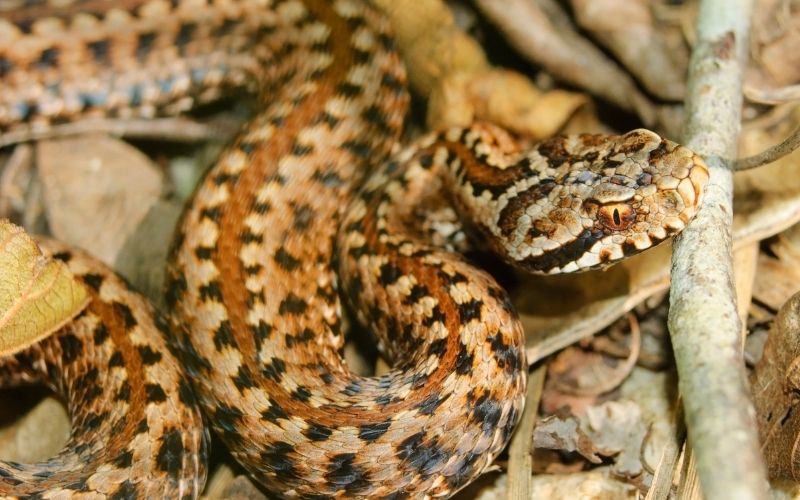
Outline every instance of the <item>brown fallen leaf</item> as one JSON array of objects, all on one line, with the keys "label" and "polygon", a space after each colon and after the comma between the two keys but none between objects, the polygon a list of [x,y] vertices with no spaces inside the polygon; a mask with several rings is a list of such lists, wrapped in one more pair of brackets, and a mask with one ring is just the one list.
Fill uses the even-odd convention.
[{"label": "brown fallen leaf", "polygon": [[0,355],[12,354],[51,334],[73,318],[88,304],[89,296],[82,284],[75,280],[64,264],[44,255],[32,239],[20,228],[5,220],[0,220],[0,269],[2,273],[0,280]]},{"label": "brown fallen leaf", "polygon": [[751,59],[746,72],[746,82],[748,86],[760,89],[774,89],[800,82],[800,37],[800,20],[797,3],[780,0],[758,0],[758,6],[754,10],[750,48]]},{"label": "brown fallen leaf", "polygon": [[800,391],[800,294],[795,294],[780,310],[764,347],[764,353],[751,375],[750,379],[753,395],[760,440],[771,478],[789,479],[795,481],[800,480],[800,401]]},{"label": "brown fallen leaf", "polygon": [[769,248],[772,255],[762,252],[759,257],[758,272],[755,279],[753,295],[759,304],[776,311],[794,294],[800,291],[800,226],[794,226],[770,240]]},{"label": "brown fallen leaf", "polygon": [[618,476],[635,477],[642,473],[643,467],[640,459],[642,446],[647,432],[638,404],[628,401],[621,402],[609,402],[593,407],[587,408],[586,414],[581,417],[560,414],[547,417],[538,423],[533,434],[533,447],[538,448],[554,449],[571,452],[577,452],[589,461],[596,464],[602,463],[602,457],[614,457],[615,465],[611,468]]},{"label": "brown fallen leaf", "polygon": [[591,350],[584,349],[580,346],[572,346],[560,352],[548,366],[548,387],[568,394],[582,396],[597,396],[611,391],[623,382],[634,366],[639,352],[641,335],[638,324],[634,315],[628,314],[631,336],[630,347],[626,353],[619,357],[615,356],[610,356],[606,353],[597,350],[599,339],[609,340],[607,336],[602,336],[593,340],[592,345],[595,349]]},{"label": "brown fallen leaf", "polygon": [[53,235],[59,240],[88,250],[105,263],[112,266],[120,249],[159,198],[162,190],[162,174],[145,154],[127,143],[107,136],[96,135],[39,142],[37,146],[38,168],[49,225]]},{"label": "brown fallen leaf", "polygon": [[551,136],[578,110],[587,108],[588,98],[582,94],[558,90],[546,93],[539,90],[527,77],[515,72],[494,67],[489,62],[480,44],[456,24],[452,11],[442,0],[376,0],[376,4],[389,16],[396,34],[399,49],[407,66],[411,86],[417,93],[428,98],[427,122],[430,128],[439,129],[455,126],[466,126],[477,120],[489,120],[517,133],[534,138]]},{"label": "brown fallen leaf", "polygon": [[578,26],[588,31],[623,63],[627,70],[634,74],[650,92],[662,99],[677,101],[682,100],[685,90],[685,75],[689,57],[688,48],[680,35],[680,26],[657,20],[652,11],[655,3],[648,0],[570,0]]},{"label": "brown fallen leaf", "polygon": [[623,109],[637,112],[645,126],[651,126],[656,118],[655,106],[639,91],[633,78],[577,31],[570,18],[557,2],[540,0],[535,2],[524,0],[476,0],[475,4],[489,20],[498,26],[513,47],[526,57],[559,79],[611,102]]}]

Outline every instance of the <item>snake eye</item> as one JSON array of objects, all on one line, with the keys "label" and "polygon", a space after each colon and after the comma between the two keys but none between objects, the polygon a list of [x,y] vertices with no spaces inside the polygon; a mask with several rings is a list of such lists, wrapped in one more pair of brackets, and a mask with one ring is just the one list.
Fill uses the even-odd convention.
[{"label": "snake eye", "polygon": [[600,206],[598,210],[598,218],[602,225],[611,230],[620,231],[627,229],[631,223],[635,222],[635,211],[629,205],[620,203]]}]

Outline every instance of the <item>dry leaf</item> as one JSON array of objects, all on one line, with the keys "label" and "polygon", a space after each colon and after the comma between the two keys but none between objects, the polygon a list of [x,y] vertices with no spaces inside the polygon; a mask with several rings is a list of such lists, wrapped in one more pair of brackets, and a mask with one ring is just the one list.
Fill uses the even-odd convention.
[{"label": "dry leaf", "polygon": [[[794,294],[800,291],[800,226],[794,226],[771,240],[769,245],[772,255],[763,252],[759,255],[758,268],[753,288],[753,297],[759,305],[764,306],[776,311]],[[758,318],[763,321],[768,318]]]},{"label": "dry leaf", "polygon": [[629,346],[624,354],[620,352],[621,356],[610,356],[605,352],[601,352],[597,347],[618,350],[622,347],[614,344],[607,334],[594,338],[591,343],[592,350],[585,349],[581,346],[572,346],[560,352],[548,365],[548,385],[550,389],[572,395],[585,396],[598,396],[611,391],[621,384],[631,371],[639,354],[640,340],[640,331],[635,317],[629,315],[631,337]]},{"label": "dry leaf", "polygon": [[556,134],[573,114],[590,102],[587,95],[557,89],[546,93],[537,89],[530,80],[515,72],[499,69],[487,69],[470,73],[457,72],[443,78],[430,94],[428,105],[427,122],[432,129],[441,129],[452,126],[469,126],[477,117],[491,122],[501,124],[508,129],[532,139],[542,139]]},{"label": "dry leaf", "polygon": [[105,136],[97,135],[39,142],[37,146],[38,166],[50,229],[57,239],[85,249],[112,267],[120,249],[159,198],[162,190],[162,177],[160,172],[142,152],[124,142]]},{"label": "dry leaf", "polygon": [[774,323],[764,348],[764,353],[750,377],[754,400],[760,440],[771,478],[790,479],[796,481],[800,480],[800,402],[798,395],[800,390],[800,294],[796,294],[782,307]]},{"label": "dry leaf", "polygon": [[800,83],[800,21],[797,2],[787,2],[783,0],[759,0],[754,11],[751,40],[751,59],[746,75],[746,80],[749,85],[758,88],[775,88]]},{"label": "dry leaf", "polygon": [[439,129],[455,126],[466,126],[477,120],[488,120],[515,132],[534,138],[547,137],[555,133],[576,110],[584,107],[588,100],[585,95],[560,90],[542,94],[524,75],[492,67],[478,42],[457,26],[452,12],[442,0],[376,0],[377,5],[388,14],[394,27],[400,51],[407,66],[411,85],[420,94],[429,98],[427,118],[429,128]]},{"label": "dry leaf", "polygon": [[537,448],[555,449],[569,452],[576,451],[592,463],[602,463],[601,457],[614,457],[615,464],[612,468],[615,474],[628,477],[635,477],[642,473],[643,467],[640,459],[642,446],[647,432],[639,407],[634,402],[608,402],[601,405],[588,408],[585,415],[581,417],[556,415],[543,419],[536,427],[533,434],[533,446]]},{"label": "dry leaf", "polygon": [[639,498],[638,490],[634,486],[613,478],[607,469],[598,469],[588,472],[574,473],[566,475],[541,475],[533,478],[533,486],[531,498],[537,499],[560,500],[586,499],[599,500],[611,500],[634,499]]},{"label": "dry leaf", "polygon": [[[678,420],[680,418],[677,395],[677,375],[674,370],[655,372],[640,367],[636,367],[620,388],[621,399],[635,403],[640,411],[647,430],[640,457],[648,476],[657,470],[662,459],[665,449],[670,446],[676,449],[682,445]],[[644,483],[648,478],[642,478]]]},{"label": "dry leaf", "polygon": [[678,35],[675,43],[675,33],[681,32],[678,26],[671,27],[666,23],[655,20],[651,11],[654,3],[649,0],[572,0],[571,4],[578,24],[590,33],[616,56],[625,66],[651,92],[663,100],[682,101],[685,90],[685,75],[688,64],[688,49]]},{"label": "dry leaf", "polygon": [[78,314],[88,304],[89,296],[82,284],[75,280],[64,264],[45,256],[31,238],[20,228],[4,220],[0,220],[0,268],[2,272],[0,283],[0,355],[12,354],[51,334]]}]

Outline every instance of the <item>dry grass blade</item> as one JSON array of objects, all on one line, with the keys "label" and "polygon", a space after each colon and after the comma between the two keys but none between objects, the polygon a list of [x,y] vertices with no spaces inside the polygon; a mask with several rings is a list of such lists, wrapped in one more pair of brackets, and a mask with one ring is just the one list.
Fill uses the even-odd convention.
[{"label": "dry grass blade", "polygon": [[526,405],[521,420],[509,445],[508,483],[507,498],[511,500],[522,498],[531,498],[533,493],[531,477],[533,461],[531,441],[538,413],[539,403],[543,388],[546,371],[546,364],[542,363],[529,375],[526,399]]},{"label": "dry grass blade", "polygon": [[680,444],[685,440],[685,427],[683,423],[683,414],[679,406],[675,416],[676,429],[676,433],[674,441],[669,441],[663,449],[658,466],[655,472],[651,486],[644,500],[665,500],[669,498],[672,492],[673,478],[677,472],[676,469],[680,452]]},{"label": "dry grass blade", "polygon": [[87,305],[89,298],[87,291],[72,275],[62,263],[45,256],[31,238],[20,228],[4,220],[0,220],[0,267],[2,274],[0,281],[0,355],[13,354],[49,335],[69,321]]}]

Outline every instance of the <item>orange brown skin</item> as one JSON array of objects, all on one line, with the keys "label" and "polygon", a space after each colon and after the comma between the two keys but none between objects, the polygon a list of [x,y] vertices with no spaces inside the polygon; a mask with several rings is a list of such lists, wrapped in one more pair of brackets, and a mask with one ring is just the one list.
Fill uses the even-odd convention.
[{"label": "orange brown skin", "polygon": [[[168,271],[167,300],[177,344],[208,420],[234,456],[269,491],[283,497],[339,497],[422,498],[451,495],[480,475],[507,443],[524,405],[526,367],[523,331],[508,297],[490,276],[456,255],[423,241],[405,224],[416,203],[445,186],[456,204],[504,258],[538,272],[564,271],[584,253],[566,252],[537,263],[524,263],[538,237],[568,247],[562,228],[588,217],[599,233],[618,234],[637,224],[642,210],[605,185],[588,197],[557,197],[555,188],[573,190],[567,166],[618,154],[669,164],[687,155],[647,131],[627,137],[584,136],[546,141],[525,152],[505,133],[487,124],[430,136],[387,163],[358,191],[369,165],[380,163],[397,143],[408,102],[404,74],[384,18],[361,0],[286,0],[255,10],[255,0],[239,0],[231,14],[208,8],[210,28],[199,28],[199,33],[218,33],[212,57],[190,57],[204,39],[179,36],[196,11],[175,9],[154,46],[142,32],[133,42],[109,35],[107,48],[126,55],[145,76],[173,44],[187,63],[164,66],[162,84],[141,103],[141,88],[118,86],[93,54],[82,51],[83,78],[73,82],[82,98],[69,104],[59,92],[45,97],[65,105],[52,107],[8,77],[10,91],[0,98],[0,127],[6,129],[55,123],[93,114],[133,116],[167,114],[233,85],[259,86],[261,107],[201,183],[181,222]],[[381,350],[394,362],[395,369],[379,378],[354,375],[343,362],[340,292],[351,303],[359,319],[376,333]],[[61,77],[20,58],[11,46],[0,46],[0,57],[11,70],[42,82]],[[206,74],[213,57],[226,58],[219,79],[193,77]],[[704,167],[697,160],[690,176],[699,203]],[[598,249],[588,268],[617,258],[615,253]],[[520,215],[541,204],[548,213],[520,223]],[[130,0],[123,5],[138,12],[157,2]],[[91,88],[106,89],[95,97],[85,93]],[[246,20],[229,27],[228,19]]]}]

